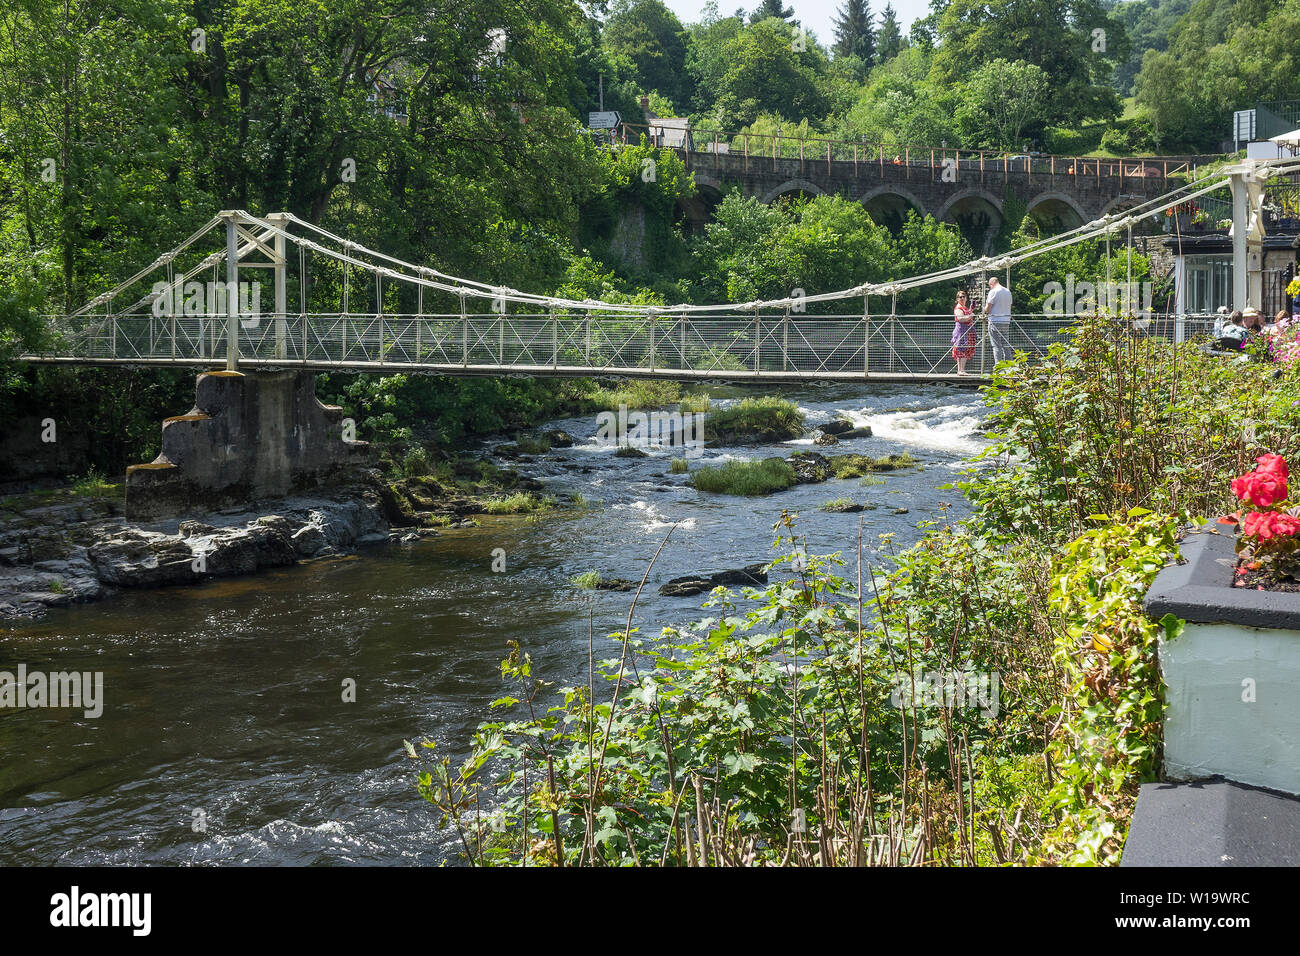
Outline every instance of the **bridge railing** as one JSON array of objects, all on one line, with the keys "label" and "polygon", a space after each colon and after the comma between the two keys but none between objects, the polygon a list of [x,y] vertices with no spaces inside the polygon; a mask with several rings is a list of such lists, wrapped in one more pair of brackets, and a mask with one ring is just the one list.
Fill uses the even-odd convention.
[{"label": "bridge railing", "polygon": [[853,164],[857,174],[875,171],[883,177],[893,171],[954,169],[983,176],[1020,174],[1030,177],[1070,177],[1097,180],[1168,179],[1171,175],[1195,173],[1191,159],[1171,157],[1120,159],[1033,153],[846,141],[827,138],[698,129],[689,130],[686,147],[679,145],[680,132],[651,124],[622,123],[618,137],[623,144],[636,143],[643,134],[653,144],[674,148],[692,164],[710,161],[700,157],[711,156],[715,165],[724,154],[741,160],[747,168],[762,169],[765,161],[774,169],[780,160],[796,160],[805,168],[821,162],[829,174],[836,164]]},{"label": "bridge railing", "polygon": [[[533,314],[264,315],[243,321],[237,338],[241,362],[265,366],[368,369],[515,372],[531,374],[605,374],[718,378],[847,379],[868,376],[948,376],[956,371],[951,351],[954,323],[951,315],[720,315],[716,316]],[[36,360],[204,366],[225,363],[227,343],[224,316],[142,316],[56,319],[57,337],[49,351]],[[1008,337],[1012,348],[1039,355],[1064,337],[1074,318],[1019,314],[1012,319]],[[1178,341],[1209,330],[1213,318],[1160,315],[1136,324],[1141,333]],[[977,374],[991,371],[994,363],[984,321],[976,322],[976,353],[966,371]]]}]

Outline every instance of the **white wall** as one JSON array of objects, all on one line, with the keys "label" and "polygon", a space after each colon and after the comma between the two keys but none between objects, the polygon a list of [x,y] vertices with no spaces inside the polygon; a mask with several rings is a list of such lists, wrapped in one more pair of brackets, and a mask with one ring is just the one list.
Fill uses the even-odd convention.
[{"label": "white wall", "polygon": [[1164,730],[1164,770],[1169,779],[1190,780],[1219,775],[1238,782],[1300,795],[1300,631],[1249,628],[1237,625],[1188,623],[1182,633],[1171,641],[1159,640],[1160,666],[1168,691]]}]

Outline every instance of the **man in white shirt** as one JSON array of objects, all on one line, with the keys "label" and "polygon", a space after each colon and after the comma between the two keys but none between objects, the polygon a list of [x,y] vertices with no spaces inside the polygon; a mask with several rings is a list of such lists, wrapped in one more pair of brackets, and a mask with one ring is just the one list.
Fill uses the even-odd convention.
[{"label": "man in white shirt", "polygon": [[988,319],[989,337],[993,350],[995,363],[1010,360],[1013,356],[1008,337],[1012,306],[1012,295],[1008,288],[1001,285],[997,276],[993,276],[988,279],[989,292],[985,302],[984,310]]}]

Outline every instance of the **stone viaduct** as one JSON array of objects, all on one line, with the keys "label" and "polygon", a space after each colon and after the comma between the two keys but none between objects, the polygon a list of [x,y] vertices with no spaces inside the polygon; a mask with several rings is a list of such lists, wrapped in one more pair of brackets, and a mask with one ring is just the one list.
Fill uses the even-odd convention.
[{"label": "stone viaduct", "polygon": [[1196,159],[1109,160],[962,152],[959,157],[953,150],[900,150],[898,155],[864,146],[856,159],[841,158],[846,146],[858,153],[853,144],[834,143],[836,155],[813,155],[822,141],[810,141],[804,158],[719,150],[677,149],[696,179],[697,195],[683,203],[682,213],[690,229],[697,230],[708,220],[724,192],[736,187],[768,204],[787,196],[835,194],[863,203],[875,220],[897,232],[910,209],[959,226],[978,255],[987,252],[1012,204],[1034,219],[1044,234],[1058,233],[1161,195],[1182,180],[1168,181],[1171,174],[1187,170]]}]

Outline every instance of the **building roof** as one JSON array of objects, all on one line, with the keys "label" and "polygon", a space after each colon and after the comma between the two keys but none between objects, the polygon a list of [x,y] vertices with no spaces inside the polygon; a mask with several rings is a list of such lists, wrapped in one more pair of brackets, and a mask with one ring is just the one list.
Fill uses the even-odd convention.
[{"label": "building roof", "polygon": [[[1163,245],[1177,252],[1194,254],[1201,253],[1232,252],[1232,238],[1225,232],[1184,232],[1179,235],[1168,235],[1163,240]],[[1284,233],[1266,234],[1263,241],[1264,250],[1280,250],[1300,248],[1300,233],[1290,230]]]},{"label": "building roof", "polygon": [[689,133],[689,120],[685,118],[675,118],[653,117],[648,119],[648,123],[651,136],[662,146],[672,148],[684,148],[687,144]]}]

